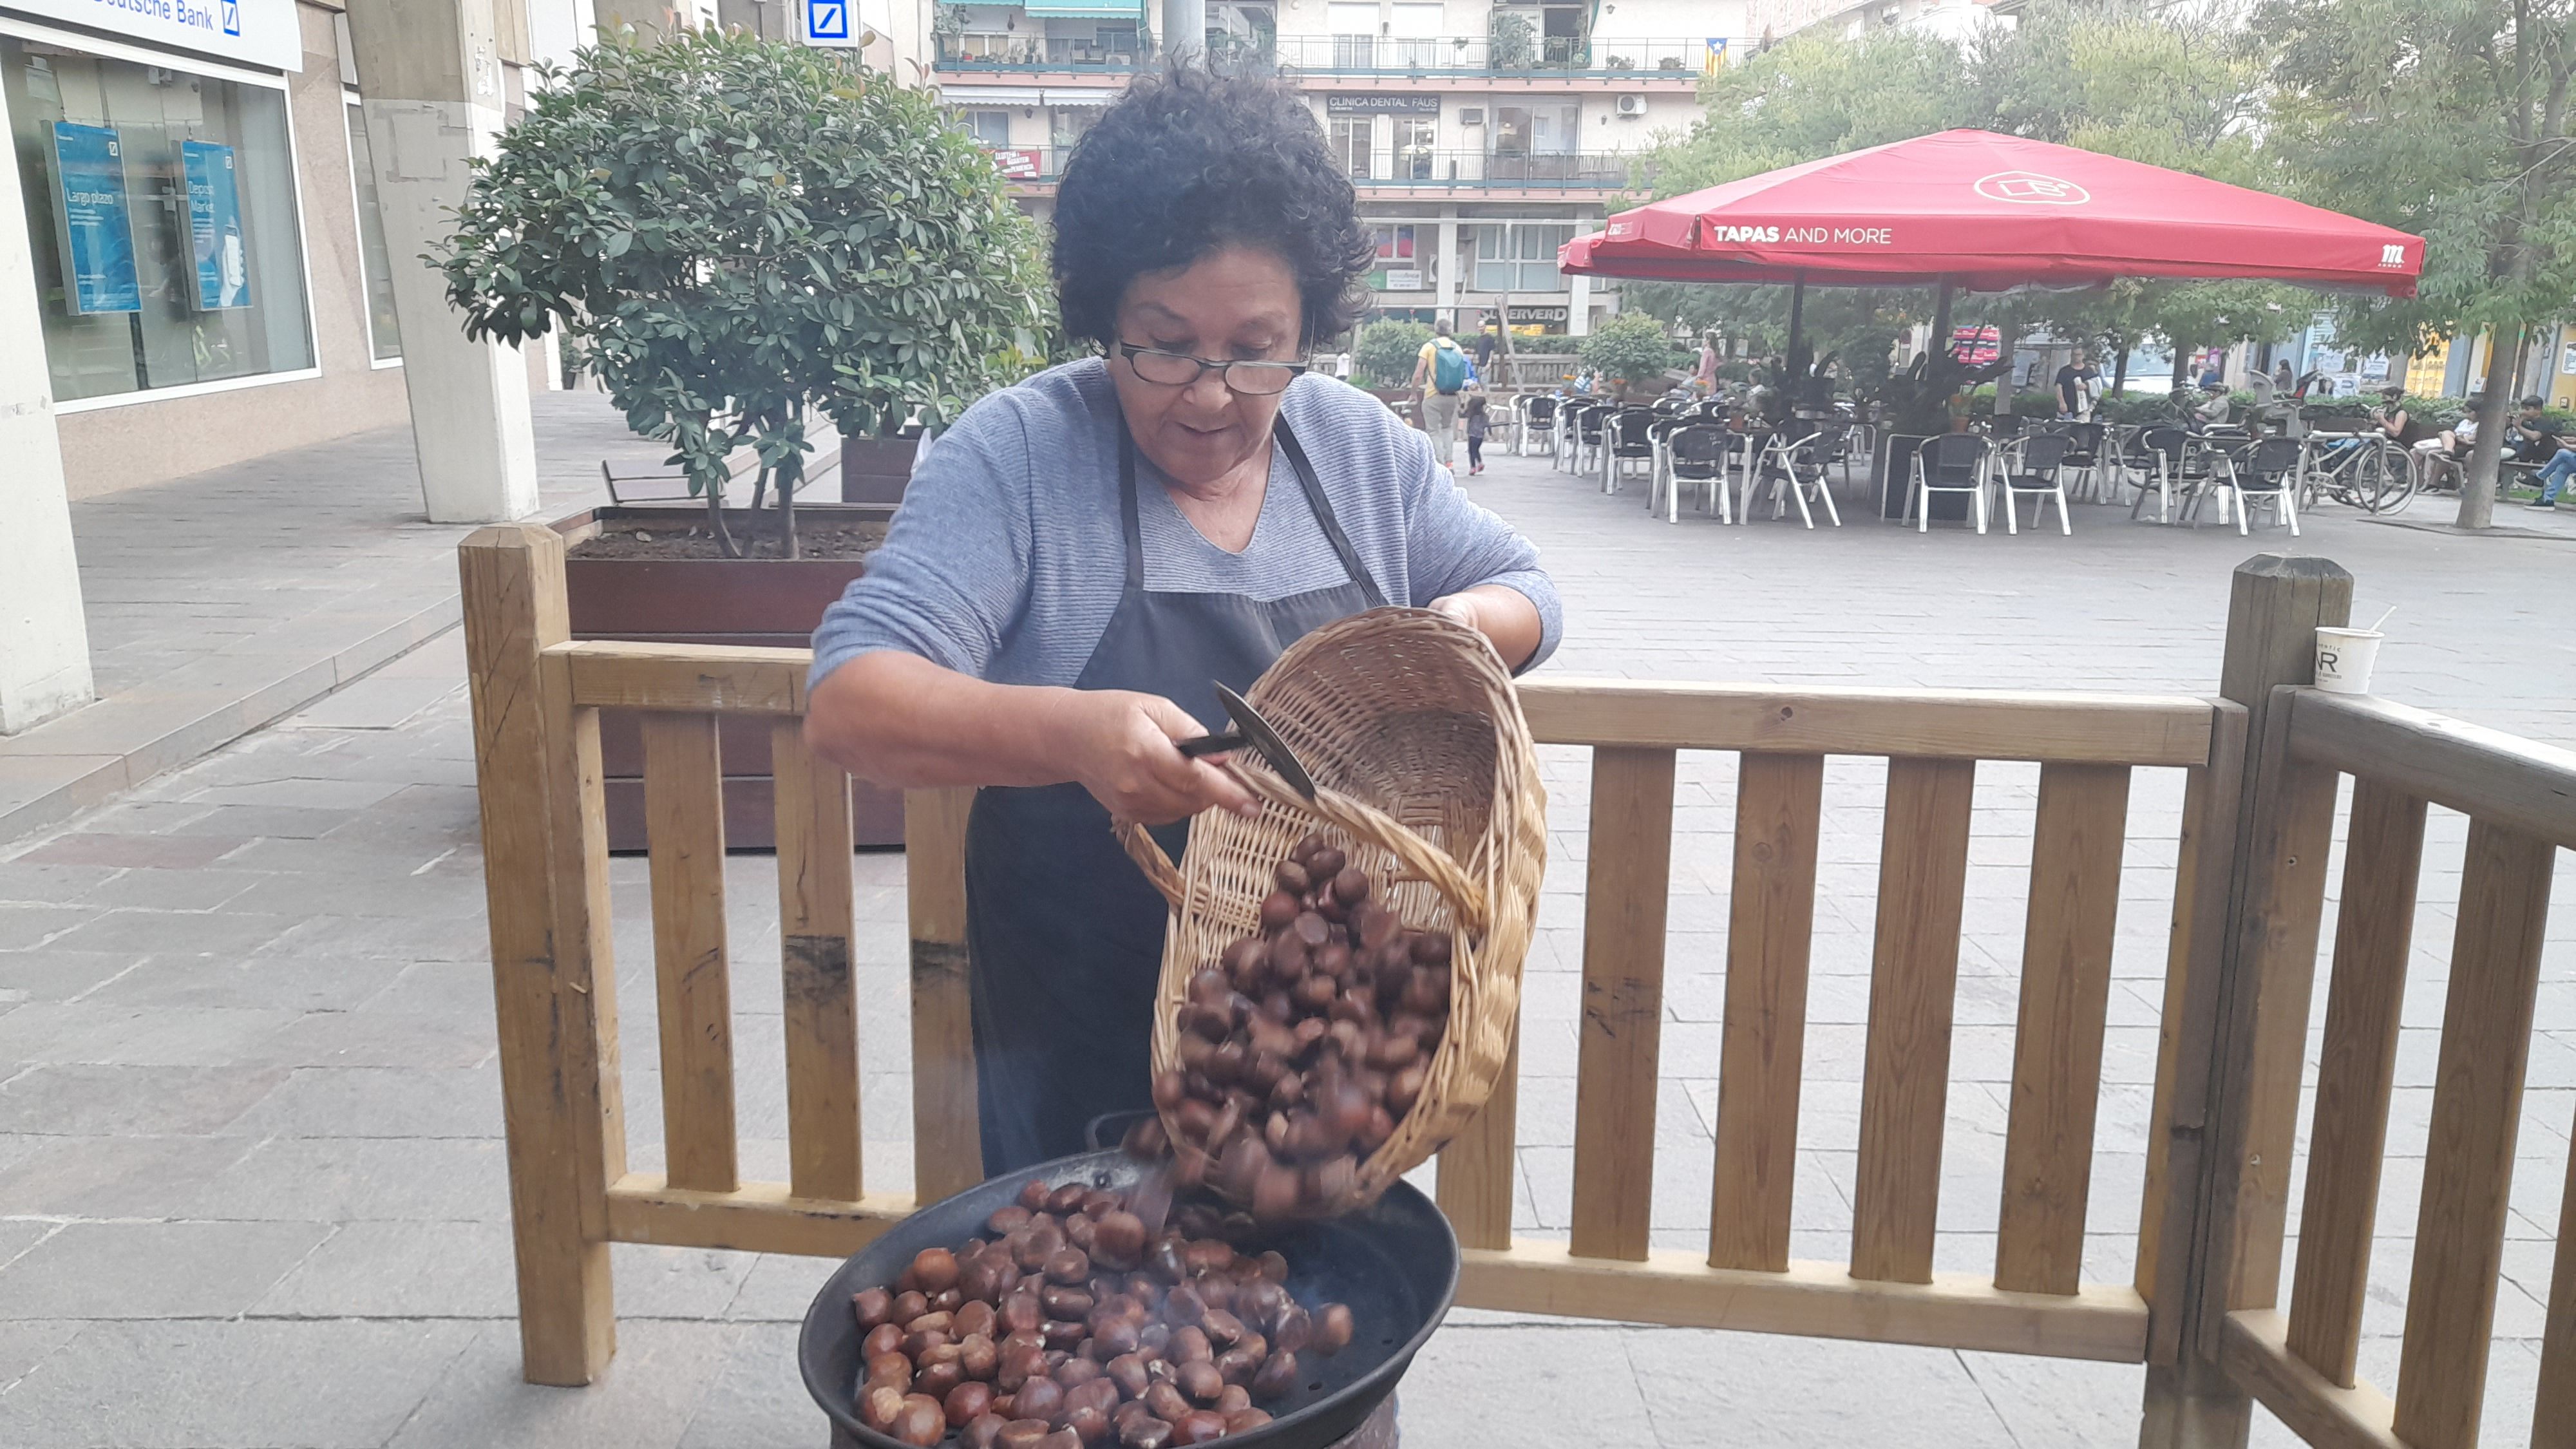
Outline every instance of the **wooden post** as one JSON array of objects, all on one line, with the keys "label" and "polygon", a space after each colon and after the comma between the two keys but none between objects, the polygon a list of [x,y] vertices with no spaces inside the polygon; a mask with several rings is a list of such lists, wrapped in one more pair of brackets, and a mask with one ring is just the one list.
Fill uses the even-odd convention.
[{"label": "wooden post", "polygon": [[974,793],[970,788],[907,791],[905,821],[910,939],[915,1201],[936,1202],[983,1181],[966,928],[965,836]]},{"label": "wooden post", "polygon": [[[2237,567],[2233,583],[2220,693],[2246,710],[2251,740],[2240,785],[2232,883],[2214,990],[2191,992],[2214,1017],[2199,1158],[2200,1191],[2176,1196],[2195,1203],[2199,1219],[2186,1235],[2168,1222],[2162,1240],[2190,1244],[2181,1303],[2158,1303],[2156,1313],[2182,1315],[2176,1361],[2148,1369],[2141,1449],[2242,1449],[2250,1427],[2248,1399],[2217,1368],[2220,1331],[2230,1309],[2273,1307],[2277,1300],[2292,1141],[2337,779],[2333,771],[2293,766],[2286,747],[2287,710],[2276,702],[2275,687],[2313,683],[2314,628],[2349,624],[2353,577],[2326,559],[2261,555]],[[2166,1021],[2167,1034],[2195,1032],[2195,1021]]]},{"label": "wooden post", "polygon": [[606,1183],[624,1170],[596,711],[573,711],[563,672],[546,668],[542,651],[569,638],[562,539],[544,526],[508,525],[479,529],[459,547],[474,732],[525,1379],[569,1387],[590,1383],[614,1352],[615,1331],[606,1227]]},{"label": "wooden post", "polygon": [[1601,747],[1594,752],[1570,1249],[1574,1255],[1644,1262],[1648,1255],[1676,754],[1673,750]]}]

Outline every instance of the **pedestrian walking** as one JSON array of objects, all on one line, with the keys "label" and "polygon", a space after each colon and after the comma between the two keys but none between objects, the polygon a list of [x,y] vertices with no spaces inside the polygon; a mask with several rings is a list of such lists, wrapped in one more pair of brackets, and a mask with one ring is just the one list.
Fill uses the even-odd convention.
[{"label": "pedestrian walking", "polygon": [[1487,397],[1479,392],[1468,397],[1464,406],[1464,415],[1470,476],[1480,474],[1484,469],[1482,451],[1489,427]]},{"label": "pedestrian walking", "polygon": [[1472,376],[1472,364],[1466,352],[1458,345],[1446,324],[1437,324],[1433,339],[1421,348],[1410,384],[1422,393],[1422,420],[1438,464],[1454,473],[1454,449],[1461,404],[1460,398]]}]

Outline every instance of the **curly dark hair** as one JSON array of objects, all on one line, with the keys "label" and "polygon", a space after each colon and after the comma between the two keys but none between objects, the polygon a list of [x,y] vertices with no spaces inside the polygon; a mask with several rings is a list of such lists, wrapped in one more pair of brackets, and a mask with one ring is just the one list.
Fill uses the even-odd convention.
[{"label": "curly dark hair", "polygon": [[1334,336],[1353,326],[1366,301],[1353,284],[1374,265],[1375,241],[1359,219],[1353,183],[1333,162],[1313,113],[1291,87],[1270,78],[1215,73],[1200,66],[1176,66],[1138,77],[1082,139],[1064,170],[1056,200],[1052,265],[1065,332],[1107,346],[1113,340],[1115,309],[1139,274],[1184,266],[1227,244],[1248,244],[1272,251],[1287,264],[1300,288],[1303,342]]}]

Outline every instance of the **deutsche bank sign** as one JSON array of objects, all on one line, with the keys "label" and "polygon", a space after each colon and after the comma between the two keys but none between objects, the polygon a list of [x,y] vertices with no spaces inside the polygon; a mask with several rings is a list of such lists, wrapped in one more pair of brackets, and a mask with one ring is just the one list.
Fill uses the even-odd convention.
[{"label": "deutsche bank sign", "polygon": [[829,48],[856,48],[864,45],[870,36],[869,30],[857,14],[858,0],[802,0],[801,9],[803,20],[801,39],[806,45]]},{"label": "deutsche bank sign", "polygon": [[303,49],[294,0],[6,0],[9,11],[73,23],[141,43],[184,50],[250,65],[285,71],[302,70]]}]

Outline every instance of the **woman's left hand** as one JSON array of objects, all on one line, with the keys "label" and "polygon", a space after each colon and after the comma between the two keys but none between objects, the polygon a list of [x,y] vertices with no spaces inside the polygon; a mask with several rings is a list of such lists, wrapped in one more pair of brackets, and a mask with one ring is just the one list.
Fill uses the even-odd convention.
[{"label": "woman's left hand", "polygon": [[1508,666],[1517,670],[1535,654],[1543,637],[1543,625],[1536,606],[1524,595],[1507,585],[1487,584],[1436,598],[1425,607],[1454,619],[1485,635]]}]

